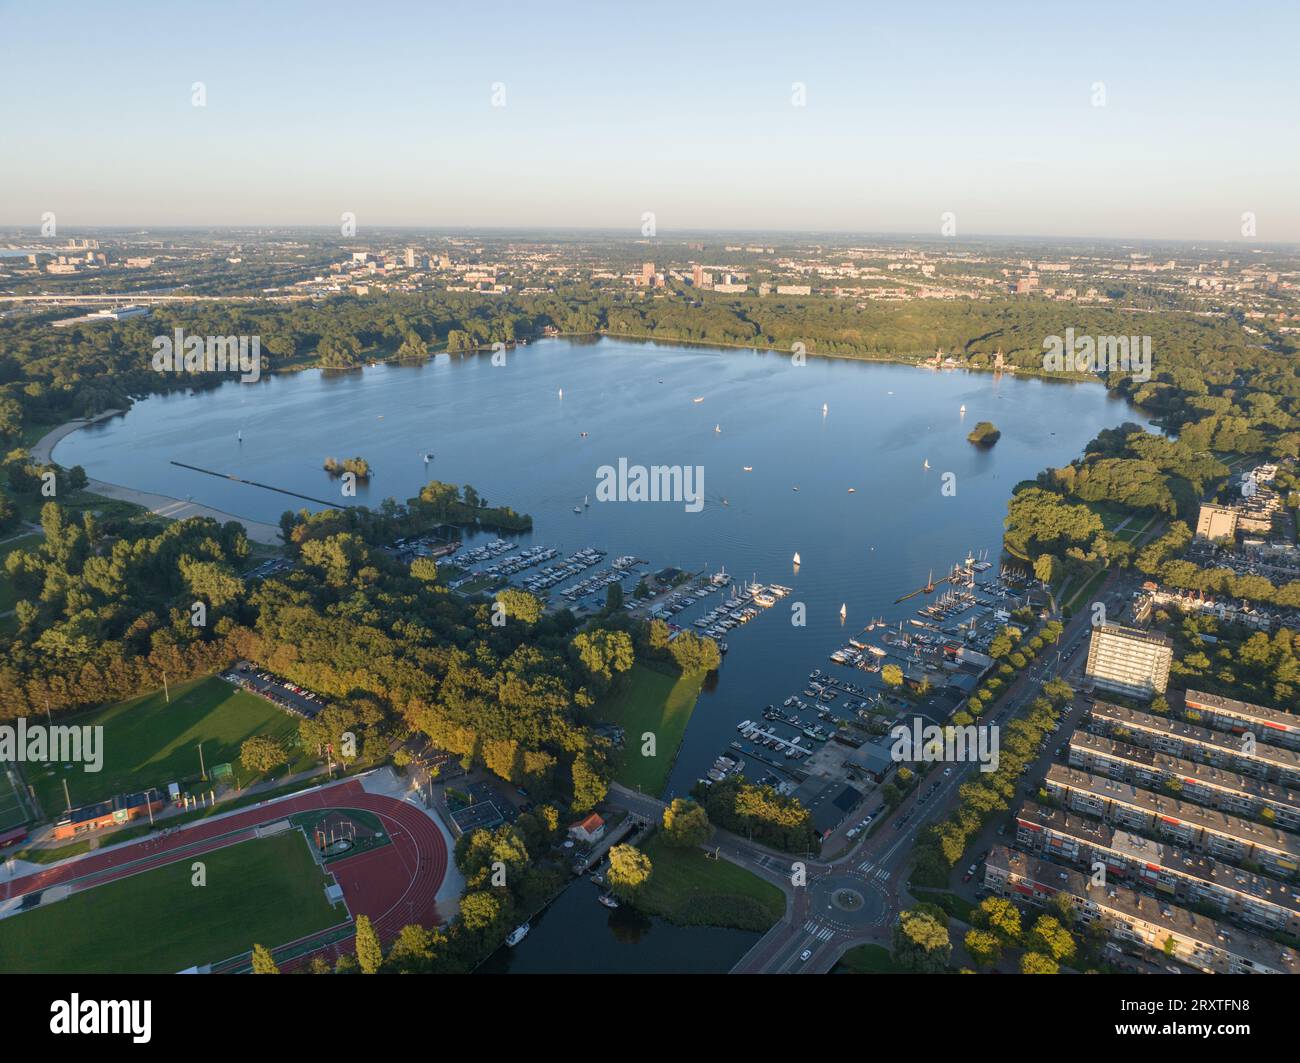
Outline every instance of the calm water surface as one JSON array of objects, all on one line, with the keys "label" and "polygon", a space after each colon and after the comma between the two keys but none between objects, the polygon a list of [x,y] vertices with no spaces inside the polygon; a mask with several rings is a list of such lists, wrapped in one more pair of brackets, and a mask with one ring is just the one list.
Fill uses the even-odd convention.
[{"label": "calm water surface", "polygon": [[[890,603],[973,550],[997,558],[1008,494],[1017,482],[1076,456],[1100,429],[1144,417],[1099,387],[818,358],[794,367],[785,355],[600,339],[594,342],[542,341],[509,353],[506,366],[493,366],[487,355],[341,373],[314,371],[141,401],[125,416],[67,437],[55,451],[60,464],[82,464],[92,477],[204,503],[257,520],[275,522],[286,508],[322,507],[173,466],[173,459],[329,500],[340,490],[320,466],[326,456],[364,455],[377,472],[355,501],[375,506],[385,497],[409,498],[430,478],[474,486],[488,499],[534,515],[534,531],[519,542],[552,544],[565,551],[588,545],[694,571],[706,567],[793,586],[793,596],[729,635],[730,653],[696,709],[667,791],[684,793],[733,737],[736,723],[800,688],[808,671],[875,615],[902,620],[916,607]],[[703,466],[706,505],[692,514],[679,503],[601,503],[596,500],[597,468],[619,461]],[[973,448],[964,438],[977,420],[993,420],[1003,435],[991,450]],[[807,605],[807,627],[790,625],[790,601]],[[941,493],[945,472],[955,473],[956,496]],[[674,618],[687,625],[710,601]],[[574,514],[586,495],[592,506]]]},{"label": "calm water surface", "polygon": [[[363,455],[376,471],[357,503],[412,497],[429,478],[474,485],[487,500],[533,514],[535,530],[518,541],[551,544],[566,552],[589,545],[646,559],[652,567],[712,568],[794,587],[791,597],[728,636],[731,651],[697,705],[665,794],[684,794],[735,736],[735,724],[803,687],[807,673],[873,617],[910,618],[918,602],[894,607],[892,601],[973,550],[997,559],[1007,499],[1015,483],[1074,458],[1100,429],[1145,418],[1098,386],[820,359],[796,367],[780,354],[606,340],[546,340],[508,353],[506,366],[493,366],[488,354],[348,372],[313,371],[140,401],[126,416],[69,436],[56,449],[60,464],[81,464],[96,478],[197,501],[256,520],[275,522],[286,508],[322,507],[172,466],[173,459],[329,500],[340,490],[321,468],[324,457]],[[579,882],[559,899],[529,938],[501,962],[514,970],[553,969],[562,955],[574,970],[727,969],[750,945],[752,934],[673,927],[660,921],[634,927],[629,913],[608,913]],[[705,507],[691,514],[679,503],[598,503],[597,469],[622,458],[634,463],[703,466]],[[992,450],[975,449],[964,438],[978,420],[992,420],[1003,434]],[[793,600],[807,604],[806,628],[789,623]],[[685,625],[713,604],[708,601],[674,618]],[[940,492],[946,471],[955,474],[956,496]],[[601,923],[609,932],[588,938],[586,923]],[[581,927],[583,951],[564,944]],[[586,495],[592,506],[574,514]]]}]

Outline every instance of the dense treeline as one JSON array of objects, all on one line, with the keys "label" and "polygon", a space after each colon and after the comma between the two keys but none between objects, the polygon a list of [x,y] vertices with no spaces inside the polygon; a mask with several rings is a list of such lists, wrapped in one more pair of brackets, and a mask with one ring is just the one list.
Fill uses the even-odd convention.
[{"label": "dense treeline", "polygon": [[51,423],[128,406],[132,397],[166,389],[213,386],[215,374],[159,373],[151,368],[152,340],[180,328],[194,336],[260,336],[263,361],[269,371],[312,364],[349,369],[376,357],[423,359],[433,350],[466,351],[538,336],[546,327],[573,334],[594,333],[791,350],[799,342],[810,353],[864,358],[922,359],[941,349],[969,367],[988,368],[1000,350],[1008,366],[1041,373],[1045,338],[1072,328],[1078,333],[1153,336],[1154,375],[1145,383],[1118,376],[1107,381],[1174,424],[1213,419],[1205,428],[1219,445],[1252,434],[1251,420],[1268,414],[1266,398],[1258,401],[1245,419],[1220,401],[1249,374],[1254,388],[1287,409],[1300,397],[1300,382],[1288,348],[1260,347],[1230,318],[1177,313],[1143,314],[1117,307],[1089,307],[1021,299],[951,303],[932,300],[892,303],[818,297],[725,298],[704,292],[648,298],[643,294],[575,287],[552,293],[528,296],[440,292],[331,298],[309,303],[218,303],[157,308],[149,317],[52,329],[47,322],[58,313],[4,320],[0,327],[0,440],[12,444],[24,423]]}]

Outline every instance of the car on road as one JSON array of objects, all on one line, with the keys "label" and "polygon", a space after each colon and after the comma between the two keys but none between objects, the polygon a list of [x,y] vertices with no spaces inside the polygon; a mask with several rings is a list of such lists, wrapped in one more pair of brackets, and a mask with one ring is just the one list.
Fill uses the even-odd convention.
[{"label": "car on road", "polygon": [[812,954],[812,949],[805,949],[800,955],[800,961],[805,962],[811,958]]},{"label": "car on road", "polygon": [[945,778],[951,776],[953,769],[950,765],[944,769],[943,774]]},{"label": "car on road", "polygon": [[973,878],[978,864],[973,863],[964,874],[962,880],[963,883],[969,882]]}]

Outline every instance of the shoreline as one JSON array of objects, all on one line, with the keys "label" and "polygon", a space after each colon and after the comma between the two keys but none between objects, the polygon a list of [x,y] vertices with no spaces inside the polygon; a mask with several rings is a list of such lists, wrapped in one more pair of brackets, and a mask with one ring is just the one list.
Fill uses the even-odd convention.
[{"label": "shoreline", "polygon": [[[235,522],[244,526],[248,540],[263,545],[282,546],[279,526],[265,523],[198,503],[95,479],[89,477],[84,491],[109,499],[131,503],[165,519],[182,520],[194,517],[209,517],[220,523]],[[53,464],[53,452],[59,442],[75,431],[125,413],[121,410],[110,410],[88,419],[81,418],[66,422],[47,433],[28,450],[32,460],[42,464]]]},{"label": "shoreline", "polygon": [[[242,524],[250,541],[272,546],[282,546],[279,527],[195,502],[90,478],[85,491],[111,499],[132,503],[167,519],[208,516],[222,523],[233,521]],[[858,355],[808,351],[810,357],[863,364],[896,365],[934,371],[958,371],[994,374],[1000,372],[1023,379],[1039,379],[1064,383],[1105,384],[1100,378],[1064,378],[1034,370],[1018,370],[1013,367],[1000,371],[988,366],[957,365],[936,367],[926,363],[922,355]],[[747,343],[730,344],[713,340],[681,340],[627,333],[596,332],[564,333],[536,338],[531,342],[611,339],[651,344],[660,343],[714,349],[723,352],[739,350],[762,354],[789,355],[784,349]],[[126,410],[112,409],[90,418],[73,419],[49,431],[28,450],[32,459],[41,464],[53,463],[53,452],[62,440],[79,429],[125,414]],[[430,351],[429,361],[443,354],[453,357],[481,353],[492,348],[477,347],[463,351]],[[395,359],[386,357],[338,371],[364,370],[375,364],[390,364]],[[322,371],[332,368],[317,364],[298,366],[285,372],[297,372],[312,368]]]}]

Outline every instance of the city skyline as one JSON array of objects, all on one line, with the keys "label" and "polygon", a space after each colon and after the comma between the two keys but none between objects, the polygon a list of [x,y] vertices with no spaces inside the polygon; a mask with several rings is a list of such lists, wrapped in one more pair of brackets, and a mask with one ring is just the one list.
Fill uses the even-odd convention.
[{"label": "city skyline", "polygon": [[[1283,43],[1294,37],[1295,15],[1255,8],[1240,16],[1250,62],[1225,63],[1220,26],[1197,18],[1166,26],[1158,14],[1107,6],[1087,19],[1025,7],[974,15],[947,4],[923,13],[757,8],[740,15],[670,5],[657,18],[590,7],[565,18],[517,7],[505,18],[464,11],[441,13],[403,5],[368,13],[364,23],[329,18],[344,8],[291,8],[201,14],[181,48],[171,27],[142,3],[133,18],[81,6],[73,19],[28,9],[0,14],[10,39],[36,41],[58,34],[58,70],[95,70],[94,80],[53,77],[45,51],[26,47],[0,73],[14,166],[3,177],[6,224],[35,227],[51,211],[61,226],[336,225],[347,211],[364,227],[530,227],[640,231],[651,213],[656,231],[720,230],[1225,241],[1266,244],[1300,241],[1300,216],[1289,193],[1300,174],[1300,150],[1277,136],[1299,100]],[[39,106],[23,100],[37,85]]]}]

